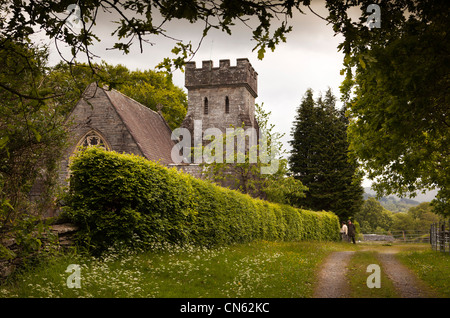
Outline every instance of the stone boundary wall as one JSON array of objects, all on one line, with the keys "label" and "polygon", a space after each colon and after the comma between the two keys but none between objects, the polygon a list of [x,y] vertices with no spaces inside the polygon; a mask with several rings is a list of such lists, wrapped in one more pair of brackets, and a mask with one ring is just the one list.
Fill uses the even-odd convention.
[{"label": "stone boundary wall", "polygon": [[[50,231],[57,237],[58,241],[58,246],[61,250],[69,247],[73,245],[73,236],[78,229],[74,224],[68,223],[63,223],[61,224],[55,224],[50,226]],[[14,272],[16,268],[20,267],[26,259],[32,258],[40,252],[38,251],[28,255],[24,257],[20,256],[17,256],[11,259],[0,259],[0,282],[5,279]],[[13,252],[18,252],[19,247],[15,240],[12,236],[6,237],[8,238],[2,240],[1,244]],[[41,249],[45,248],[46,243],[45,240],[45,235],[42,244]]]},{"label": "stone boundary wall", "polygon": [[363,234],[363,240],[366,241],[394,241],[394,237],[391,235],[370,234],[369,234]]}]

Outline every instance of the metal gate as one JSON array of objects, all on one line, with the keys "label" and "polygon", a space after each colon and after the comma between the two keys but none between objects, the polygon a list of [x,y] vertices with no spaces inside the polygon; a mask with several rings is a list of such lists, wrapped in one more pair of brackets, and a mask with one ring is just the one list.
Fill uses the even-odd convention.
[{"label": "metal gate", "polygon": [[430,242],[433,250],[444,252],[450,252],[450,219],[447,221],[441,221],[437,223],[432,224],[430,231]]}]

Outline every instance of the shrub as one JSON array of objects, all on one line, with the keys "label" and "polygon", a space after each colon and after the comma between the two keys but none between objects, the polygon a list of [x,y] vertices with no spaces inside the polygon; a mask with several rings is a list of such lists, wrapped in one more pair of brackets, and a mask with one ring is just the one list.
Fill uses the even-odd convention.
[{"label": "shrub", "polygon": [[297,209],[290,206],[277,204],[253,198],[240,192],[221,187],[204,180],[197,179],[174,168],[170,169],[138,156],[105,151],[98,148],[90,148],[77,154],[73,159],[71,167],[70,187],[65,199],[67,205],[64,210],[66,216],[80,227],[79,241],[99,251],[103,250],[117,241],[123,241],[129,244],[144,244],[159,241],[182,244],[191,243],[206,246],[229,244],[237,242],[248,242],[256,239],[293,241],[298,240],[339,240],[339,227],[338,218],[331,212],[315,212]]}]

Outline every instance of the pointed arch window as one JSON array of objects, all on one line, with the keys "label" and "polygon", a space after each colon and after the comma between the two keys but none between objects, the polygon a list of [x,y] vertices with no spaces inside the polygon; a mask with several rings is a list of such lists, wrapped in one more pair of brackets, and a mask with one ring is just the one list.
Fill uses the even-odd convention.
[{"label": "pointed arch window", "polygon": [[82,137],[77,144],[73,151],[73,152],[69,157],[67,164],[67,177],[70,178],[71,174],[70,167],[72,160],[73,156],[80,150],[80,147],[90,147],[95,146],[103,148],[105,150],[109,151],[112,149],[103,136],[98,132],[94,130],[91,130]]},{"label": "pointed arch window", "polygon": [[77,148],[81,146],[82,147],[98,146],[106,150],[110,150],[110,148],[104,138],[97,132],[93,130],[91,131],[90,131],[86,134],[84,136],[80,141]]},{"label": "pointed arch window", "polygon": [[204,99],[204,114],[207,115],[209,111],[208,106],[208,99],[206,96]]},{"label": "pointed arch window", "polygon": [[225,98],[225,113],[228,114],[230,110],[229,107],[229,99],[227,95]]}]

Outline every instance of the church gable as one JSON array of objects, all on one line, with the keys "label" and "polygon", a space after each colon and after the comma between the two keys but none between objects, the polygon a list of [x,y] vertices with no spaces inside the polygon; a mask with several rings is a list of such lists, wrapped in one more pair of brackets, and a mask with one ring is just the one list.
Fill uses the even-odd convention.
[{"label": "church gable", "polygon": [[97,131],[111,147],[111,150],[122,152],[130,152],[139,155],[143,155],[115,108],[108,97],[106,91],[93,83],[88,87],[84,93],[84,97],[77,104],[72,111],[68,119],[71,138],[70,142],[71,146],[69,150],[72,154],[84,135],[91,131]]},{"label": "church gable", "polygon": [[69,146],[65,157],[61,163],[60,179],[63,183],[67,179],[69,171],[69,159],[79,146],[96,145],[121,153],[131,153],[145,157],[150,160],[159,161],[163,164],[172,163],[170,155],[172,147],[174,143],[171,139],[171,131],[161,115],[114,90],[106,90],[93,83],[84,91],[84,96],[73,109],[67,120],[69,128]]},{"label": "church gable", "polygon": [[150,160],[157,161],[165,165],[172,163],[171,154],[172,149],[175,144],[171,137],[172,132],[165,120],[160,114],[115,90],[104,91],[107,96],[130,133],[133,137],[144,157]]}]

